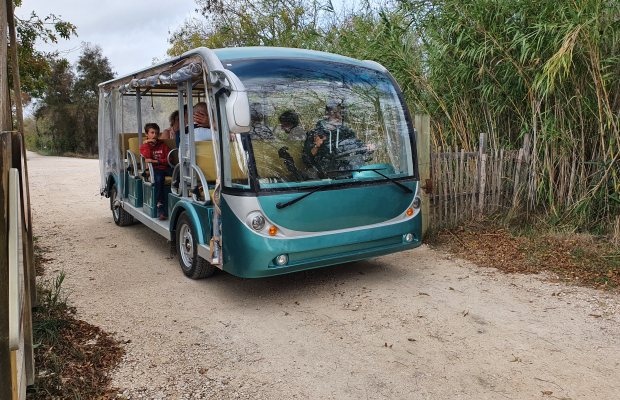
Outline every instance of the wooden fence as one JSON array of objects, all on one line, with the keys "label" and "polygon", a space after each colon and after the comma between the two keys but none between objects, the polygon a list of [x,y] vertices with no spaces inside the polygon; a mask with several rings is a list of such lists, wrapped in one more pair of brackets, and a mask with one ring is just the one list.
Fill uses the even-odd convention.
[{"label": "wooden fence", "polygon": [[452,226],[464,221],[492,214],[500,209],[510,209],[517,205],[519,190],[525,183],[524,175],[529,158],[529,135],[525,135],[523,147],[517,150],[487,149],[487,136],[483,132],[480,136],[479,150],[475,152],[468,152],[463,149],[441,148],[431,149],[430,160],[430,177],[432,185],[429,195],[430,205],[429,217],[431,226],[435,227]]},{"label": "wooden fence", "polygon": [[26,158],[23,136],[17,132],[0,132],[0,206],[2,210],[0,214],[0,399],[25,399],[26,386],[34,384],[34,360],[33,356],[32,307],[36,305],[36,284],[29,188]]}]

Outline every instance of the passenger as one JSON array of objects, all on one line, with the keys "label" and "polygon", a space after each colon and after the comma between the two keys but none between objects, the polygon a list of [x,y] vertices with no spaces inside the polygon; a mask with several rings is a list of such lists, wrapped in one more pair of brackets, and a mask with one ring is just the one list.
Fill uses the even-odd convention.
[{"label": "passenger", "polygon": [[[208,116],[207,104],[204,102],[198,102],[194,107],[194,120],[195,124],[194,133],[194,141],[203,141],[212,140],[211,125]],[[213,128],[217,129],[216,127]]]},{"label": "passenger", "polygon": [[169,116],[170,127],[164,130],[160,136],[160,139],[170,139],[174,138],[173,136],[178,129],[179,131],[179,112],[180,111],[176,110]]},{"label": "passenger", "polygon": [[270,128],[264,125],[264,115],[262,105],[259,103],[253,103],[250,105],[251,117],[251,121],[250,138],[253,140],[271,140],[275,139],[275,136]]},{"label": "passenger", "polygon": [[160,131],[159,126],[155,123],[147,123],[145,126],[146,140],[140,147],[140,152],[145,158],[147,163],[153,164],[153,177],[155,192],[155,199],[157,203],[157,218],[161,219],[165,218],[163,205],[164,201],[164,185],[166,176],[172,176],[173,170],[168,164],[167,158],[170,150],[166,143],[158,139]]},{"label": "passenger", "polygon": [[298,114],[292,111],[286,111],[279,116],[279,121],[282,128],[288,135],[288,140],[305,140],[307,133],[303,127],[299,126],[300,122]]},{"label": "passenger", "polygon": [[[211,134],[209,119],[207,115],[207,105],[203,102],[198,102],[194,107],[194,125],[195,141],[204,140],[212,140],[212,132]],[[185,133],[189,133],[188,124],[188,117],[187,110],[188,108],[186,104],[184,107],[184,111]],[[180,144],[180,128],[175,133],[175,141],[178,149]],[[201,130],[197,132],[198,128],[206,128],[205,130]]]},{"label": "passenger", "polygon": [[365,143],[359,139],[353,130],[343,124],[343,119],[344,105],[332,101],[326,105],[325,114],[325,118],[317,122],[316,127],[309,132],[306,138],[302,155],[302,160],[306,166],[317,171],[320,178],[326,178],[327,176],[325,172],[330,171],[350,169],[350,166],[346,156],[352,153],[360,153],[371,152],[375,150],[375,145],[371,143]]}]

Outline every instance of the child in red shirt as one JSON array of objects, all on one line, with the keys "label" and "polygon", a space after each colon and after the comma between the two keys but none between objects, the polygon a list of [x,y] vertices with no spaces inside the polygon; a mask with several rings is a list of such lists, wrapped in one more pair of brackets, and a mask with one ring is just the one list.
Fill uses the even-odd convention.
[{"label": "child in red shirt", "polygon": [[167,158],[170,150],[166,143],[158,139],[160,132],[159,126],[155,123],[149,123],[145,125],[146,140],[140,147],[140,152],[145,158],[147,163],[152,163],[154,174],[155,199],[157,202],[157,218],[162,219],[166,219],[163,206],[164,200],[164,185],[166,176],[172,176],[173,170],[168,164]]}]

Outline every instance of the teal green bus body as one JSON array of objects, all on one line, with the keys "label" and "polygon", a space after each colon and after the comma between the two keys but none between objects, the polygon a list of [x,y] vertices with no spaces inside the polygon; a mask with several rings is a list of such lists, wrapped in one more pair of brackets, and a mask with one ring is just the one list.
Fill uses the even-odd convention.
[{"label": "teal green bus body", "polygon": [[[411,142],[410,160],[413,164],[411,175],[389,172],[393,181],[380,179],[373,170],[353,172],[357,175],[328,185],[321,180],[283,183],[266,180],[257,185],[234,183],[221,186],[219,201],[221,229],[221,252],[217,267],[235,276],[246,278],[258,278],[284,274],[372,258],[415,248],[421,245],[422,231],[422,215],[419,202],[419,187],[414,133],[409,112],[396,82],[389,76],[399,97]],[[215,248],[212,239],[217,214],[212,202],[192,201],[192,197],[175,195],[167,185],[165,206],[168,225],[158,225],[159,233],[175,241],[177,221],[183,213],[187,214],[195,230],[195,240],[207,254]],[[242,61],[271,59],[294,60],[302,59],[353,65],[389,75],[385,69],[378,64],[327,53],[299,49],[254,47],[248,48],[214,49],[214,53],[224,65],[230,66]],[[114,170],[106,176],[105,189],[108,194],[112,184],[123,187],[123,201],[149,218],[157,219],[153,186],[143,181],[139,176],[133,177],[124,171],[120,180]],[[254,213],[261,213],[265,218],[268,226],[278,227],[278,234],[272,237],[264,230],[254,230],[247,218]],[[318,188],[314,193],[284,208],[276,207],[305,195]],[[390,164],[372,164],[378,171],[389,170]],[[288,262],[279,266],[275,259],[284,254]],[[406,187],[413,192],[408,193],[394,181]],[[209,189],[213,189],[214,182],[209,181]]]},{"label": "teal green bus body", "polygon": [[[406,211],[414,198],[414,194],[407,194],[394,185],[386,184],[318,192],[287,208],[279,210],[274,205],[288,200],[300,194],[285,193],[259,196],[258,200],[266,216],[278,226],[293,230],[308,232],[308,236],[289,238],[274,238],[258,234],[234,214],[223,196],[221,204],[222,218],[223,270],[236,276],[247,278],[255,278],[271,276],[371,258],[416,248],[421,244],[422,228],[421,214],[418,210],[413,218],[387,224],[383,224]],[[197,229],[197,243],[208,245],[211,239],[213,206],[202,206],[168,193],[168,213],[172,228],[182,212],[186,212]],[[281,254],[288,255],[289,263],[284,266],[277,266],[274,259]],[[416,193],[418,181],[402,182]],[[407,243],[403,237],[410,232],[415,236],[412,243]],[[118,180],[111,173],[110,184]],[[129,197],[138,197],[136,193],[129,192]]]},{"label": "teal green bus body", "polygon": [[[266,237],[258,234],[236,216],[224,200],[221,205],[223,227],[222,235],[224,260],[223,269],[236,276],[254,278],[283,274],[331,265],[361,260],[415,248],[421,244],[422,224],[420,211],[413,218],[389,224],[380,224],[406,211],[413,198],[413,194],[406,195],[397,186],[389,185],[362,187],[316,193],[283,210],[275,210],[275,202],[290,200],[291,194],[264,196],[258,198],[266,215],[280,226],[288,227],[295,226],[312,227],[305,232],[315,232],[310,236],[284,239]],[[325,204],[342,205],[336,208],[343,214],[338,218],[325,209]],[[281,267],[276,265],[275,258],[283,254],[288,255],[289,263]],[[403,236],[410,232],[415,236],[412,243],[406,243]],[[332,218],[317,218],[316,210],[321,210]],[[415,191],[418,182],[403,183]],[[281,219],[273,215],[283,211],[287,212]],[[375,210],[380,214],[372,216],[370,210]],[[384,194],[388,192],[388,196],[378,196],[379,191]],[[365,197],[363,202],[357,200]]]}]

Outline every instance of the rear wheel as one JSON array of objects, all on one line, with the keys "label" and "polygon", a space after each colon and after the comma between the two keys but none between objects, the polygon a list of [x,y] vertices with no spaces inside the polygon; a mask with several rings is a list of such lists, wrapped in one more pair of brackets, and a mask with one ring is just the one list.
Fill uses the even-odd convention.
[{"label": "rear wheel", "polygon": [[184,211],[179,218],[176,227],[176,247],[178,259],[184,274],[192,279],[200,279],[210,276],[214,273],[215,267],[198,255],[198,248],[196,238],[195,229],[188,214]]},{"label": "rear wheel", "polygon": [[119,226],[126,226],[131,225],[134,221],[133,216],[124,210],[120,205],[120,200],[118,195],[118,191],[115,182],[111,188],[109,193],[110,203],[110,207],[112,211],[113,215],[114,222]]}]

